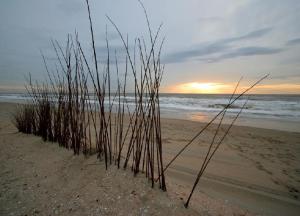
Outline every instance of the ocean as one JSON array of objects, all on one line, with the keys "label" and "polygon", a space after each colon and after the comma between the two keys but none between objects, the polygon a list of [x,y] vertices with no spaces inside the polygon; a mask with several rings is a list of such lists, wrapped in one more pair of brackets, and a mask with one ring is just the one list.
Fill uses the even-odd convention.
[{"label": "ocean", "polygon": [[[237,122],[238,125],[259,127],[300,132],[300,95],[248,95],[236,101],[227,111],[225,123],[230,121],[239,111],[248,97],[248,102],[239,119]],[[165,118],[172,118],[189,120],[207,122],[216,114],[224,108],[228,103],[231,95],[227,94],[171,94],[161,93],[160,98],[161,116]],[[28,99],[24,93],[0,93],[0,102],[16,102],[20,103],[24,102]],[[134,103],[134,98],[132,94],[128,94],[126,98],[130,108]]]}]

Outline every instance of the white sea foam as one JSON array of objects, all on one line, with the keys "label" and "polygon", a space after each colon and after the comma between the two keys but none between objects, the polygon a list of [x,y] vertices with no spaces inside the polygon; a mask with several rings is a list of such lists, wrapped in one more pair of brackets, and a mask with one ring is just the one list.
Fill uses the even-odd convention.
[{"label": "white sea foam", "polygon": [[[251,118],[262,118],[281,119],[295,121],[300,121],[300,95],[251,95],[249,99],[246,107],[243,111],[243,116]],[[162,115],[169,112],[182,117],[191,114],[213,114],[220,111],[228,104],[231,95],[197,95],[175,94],[161,94],[160,99],[160,106],[162,111]],[[0,101],[17,102],[25,101],[28,97],[24,94],[13,94],[0,93]],[[243,105],[246,99],[245,97],[235,102],[227,111],[228,115],[233,115],[237,113]],[[135,99],[132,94],[126,95],[126,101],[131,109],[134,107]],[[108,104],[108,100],[106,100],[105,104]],[[113,95],[110,100],[113,101]],[[96,101],[92,100],[90,101],[94,103]]]}]

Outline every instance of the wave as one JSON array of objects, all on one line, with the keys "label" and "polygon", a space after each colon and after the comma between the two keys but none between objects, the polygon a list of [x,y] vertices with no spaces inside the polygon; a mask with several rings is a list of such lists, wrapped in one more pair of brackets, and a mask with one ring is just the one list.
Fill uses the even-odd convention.
[{"label": "wave", "polygon": [[[273,118],[286,119],[300,121],[300,95],[251,95],[243,112],[243,115],[253,118]],[[196,95],[174,94],[162,94],[160,97],[160,106],[163,112],[164,113],[169,112],[181,114],[183,113],[187,114],[212,113],[218,112],[227,106],[231,95]],[[24,94],[6,94],[0,93],[0,101],[21,101],[31,99]],[[233,115],[237,113],[243,105],[246,99],[247,98],[241,98],[229,107],[227,111],[228,115]],[[121,100],[126,100],[130,108],[133,109],[135,104],[135,98],[133,94],[128,94],[125,98],[121,96]],[[95,103],[95,99],[91,99],[91,103]],[[106,97],[105,103],[108,104],[108,100]]]}]

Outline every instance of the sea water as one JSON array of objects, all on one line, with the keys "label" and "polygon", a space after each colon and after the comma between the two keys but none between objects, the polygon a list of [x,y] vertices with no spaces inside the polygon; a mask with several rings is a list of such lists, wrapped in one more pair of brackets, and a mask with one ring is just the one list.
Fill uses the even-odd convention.
[{"label": "sea water", "polygon": [[[300,95],[260,95],[247,95],[242,97],[233,103],[227,110],[227,123],[229,123],[240,110],[247,99],[247,104],[245,106],[237,124],[247,126],[253,126],[285,130],[300,132]],[[228,94],[170,94],[162,93],[160,96],[160,100],[161,116],[167,118],[173,118],[207,122],[215,115],[226,107],[232,96]],[[25,93],[0,93],[0,101],[5,102],[24,102],[30,98]],[[126,95],[126,99],[129,109],[133,110],[135,102],[135,98],[133,94]],[[104,103],[108,104],[109,102],[107,97]],[[96,103],[96,100],[91,99],[91,103]],[[111,104],[113,100],[113,96],[111,96]],[[236,94],[231,101],[237,96]]]}]

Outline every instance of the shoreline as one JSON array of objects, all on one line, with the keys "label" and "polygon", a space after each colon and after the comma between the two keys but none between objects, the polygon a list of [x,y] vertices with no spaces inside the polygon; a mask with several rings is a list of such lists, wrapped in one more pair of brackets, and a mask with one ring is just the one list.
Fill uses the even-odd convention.
[{"label": "shoreline", "polygon": [[[263,118],[244,116],[243,111],[237,120],[234,125],[248,127],[267,129],[283,131],[300,133],[300,122],[296,120],[287,119],[273,118]],[[177,111],[171,110],[167,110],[161,107],[161,119],[173,119],[187,121],[199,122],[204,124],[210,121],[217,113],[205,112],[195,112],[197,113],[191,112],[180,113]],[[23,104],[25,100],[17,100],[5,99],[1,98],[0,103],[19,104]],[[228,116],[228,113],[224,119],[224,124],[230,124],[233,118],[232,114]]]},{"label": "shoreline", "polygon": [[[285,119],[267,118],[248,117],[244,115],[243,116],[243,111],[237,120],[234,125],[247,127],[260,128],[265,129],[276,130],[290,132],[295,132],[300,133],[300,122],[296,120],[294,121]],[[186,121],[191,121],[195,122],[206,123],[210,121],[217,113],[193,113],[189,113],[178,115],[176,114],[178,113],[171,113],[164,110],[163,110],[161,114],[161,118],[168,119],[174,119]],[[233,116],[229,116],[227,114],[223,121],[226,124],[230,124],[233,118]],[[219,121],[214,121],[217,122]]]},{"label": "shoreline", "polygon": [[[297,215],[300,209],[299,195],[300,183],[300,174],[298,166],[300,159],[300,133],[250,127],[235,125],[206,170],[193,197],[190,208],[198,213],[209,212],[208,216],[218,214],[229,215],[235,213],[251,215],[259,214],[268,215]],[[203,159],[216,125],[212,125],[212,127],[183,153],[166,172],[168,188],[168,196],[180,201],[185,201],[191,189],[196,174]],[[194,121],[162,118],[162,135],[164,158],[165,165],[183,145],[187,143],[190,139],[205,124]],[[20,140],[24,139],[31,148],[32,156],[42,159],[46,153],[39,153],[39,147],[36,143],[33,148],[30,142],[35,143],[41,138],[29,135],[9,133],[9,130],[16,131],[12,126],[8,114],[13,110],[14,104],[0,102],[1,140],[2,145],[9,144],[15,142],[16,150],[20,148]],[[66,151],[56,145],[48,145],[59,154]],[[25,157],[24,153],[20,153],[20,158]],[[43,150],[43,144],[40,140],[39,144]],[[76,182],[80,188],[82,183]],[[22,178],[16,181],[22,183]],[[69,162],[67,166],[73,166]],[[70,177],[76,173],[70,173]],[[21,166],[19,163],[14,166]],[[145,186],[151,189],[150,185]],[[73,152],[68,152],[69,156]]]}]

